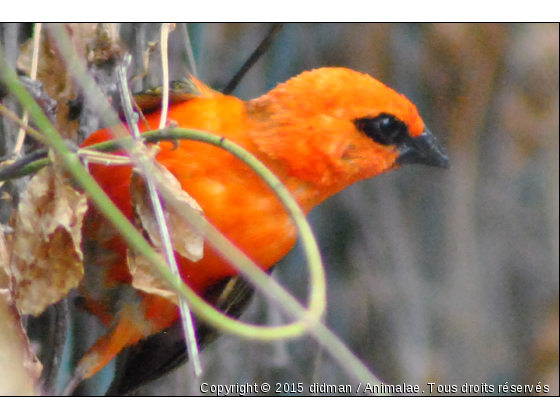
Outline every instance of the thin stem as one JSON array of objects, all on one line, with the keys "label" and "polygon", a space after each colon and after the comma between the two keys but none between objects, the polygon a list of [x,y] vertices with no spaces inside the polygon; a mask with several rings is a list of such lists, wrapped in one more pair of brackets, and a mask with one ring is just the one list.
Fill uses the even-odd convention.
[{"label": "thin stem", "polygon": [[169,31],[174,29],[174,24],[168,23],[163,23],[161,31],[161,39],[160,43],[161,47],[162,69],[163,77],[163,91],[161,113],[159,128],[161,129],[165,127],[167,119],[168,110],[169,102],[169,80],[168,57],[168,39]]},{"label": "thin stem", "polygon": [[[162,205],[156,186],[155,180],[151,172],[146,166],[147,153],[132,153],[131,157],[134,162],[136,167],[140,168],[141,172],[145,179],[148,187],[150,197],[168,266],[175,277],[180,275]],[[140,147],[144,147],[137,124],[138,119],[132,108],[131,95],[128,86],[126,73],[127,61],[130,62],[130,55],[127,55],[123,64],[119,66],[119,87],[124,109],[125,117],[128,125],[132,132],[132,137],[136,144],[136,150]],[[179,307],[185,335],[186,344],[194,364],[195,373],[198,377],[202,371],[194,324],[194,320],[190,311],[188,305],[183,296],[179,295],[180,303]]]},{"label": "thin stem", "polygon": [[[33,41],[33,52],[31,65],[30,78],[36,81],[38,65],[38,60],[40,48],[40,38],[42,27],[42,23],[35,23]],[[14,149],[14,155],[19,155],[22,149],[29,120],[29,113],[25,109],[22,120],[23,124],[20,128],[16,142],[16,145]]]},{"label": "thin stem", "polygon": [[193,76],[198,79],[198,73],[192,45],[188,31],[188,27],[187,23],[182,23],[179,25],[182,33],[182,36],[185,43],[185,47],[187,54],[187,59],[188,57],[190,71]]},{"label": "thin stem", "polygon": [[284,26],[284,23],[274,23],[266,36],[239,70],[228,84],[221,92],[225,94],[230,94],[235,90],[242,79],[251,68],[269,48],[275,38]]},{"label": "thin stem", "polygon": [[26,122],[22,119],[20,119],[18,115],[14,112],[0,103],[0,113],[18,125],[23,129],[30,135],[34,137],[37,140],[44,144],[49,144],[49,139],[34,129],[28,126]]}]

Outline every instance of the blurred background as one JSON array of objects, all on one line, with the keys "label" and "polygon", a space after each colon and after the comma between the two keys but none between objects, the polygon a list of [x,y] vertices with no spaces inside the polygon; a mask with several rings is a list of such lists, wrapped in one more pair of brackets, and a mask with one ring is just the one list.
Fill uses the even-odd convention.
[{"label": "blurred background", "polygon": [[[428,392],[427,382],[445,385],[488,385],[514,384],[548,384],[552,395],[558,395],[559,282],[559,24],[311,24],[286,24],[264,57],[250,71],[233,94],[243,99],[255,98],[302,71],[325,66],[347,67],[370,74],[414,101],[427,125],[446,147],[452,166],[449,171],[411,166],[350,187],[314,210],[309,217],[321,247],[328,279],[328,325],[383,382],[416,384]],[[189,364],[139,391],[139,395],[200,395],[199,384],[292,383],[356,384],[311,338],[266,344],[224,336],[202,353],[204,375],[194,381]],[[188,70],[186,33],[189,33],[199,78],[216,89],[225,86],[267,33],[272,24],[188,24],[172,31],[169,46],[171,79],[182,79]],[[120,36],[123,49],[131,51],[139,74],[147,43],[159,39],[160,24],[116,24],[111,29]],[[301,250],[296,248],[275,270],[275,276],[301,300],[306,300],[307,274]],[[91,337],[94,319],[73,321],[70,338],[83,349],[67,355],[60,383],[65,383],[72,362],[95,337]],[[288,319],[258,295],[241,319],[254,323],[283,324]],[[32,25],[4,25],[1,32],[4,48],[23,45],[31,33]],[[135,89],[161,84],[159,49],[154,51],[145,84],[136,82]],[[113,375],[109,367],[90,382],[84,393],[101,394]],[[42,353],[40,328],[30,323],[30,333],[40,357]],[[5,224],[10,203],[3,201],[1,210]],[[10,144],[0,138],[2,153],[9,153]]]}]

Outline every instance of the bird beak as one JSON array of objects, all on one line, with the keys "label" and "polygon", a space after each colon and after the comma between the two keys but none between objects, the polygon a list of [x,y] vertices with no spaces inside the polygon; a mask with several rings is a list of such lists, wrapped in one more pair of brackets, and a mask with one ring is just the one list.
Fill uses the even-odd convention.
[{"label": "bird beak", "polygon": [[419,136],[412,138],[412,137],[399,146],[399,155],[396,160],[396,164],[420,164],[447,169],[450,167],[449,160],[436,138],[429,129],[425,128],[425,131]]}]

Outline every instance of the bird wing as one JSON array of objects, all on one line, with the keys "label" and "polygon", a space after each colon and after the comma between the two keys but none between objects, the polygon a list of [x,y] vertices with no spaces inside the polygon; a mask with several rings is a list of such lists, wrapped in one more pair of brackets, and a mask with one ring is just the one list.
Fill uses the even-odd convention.
[{"label": "bird wing", "polygon": [[[189,360],[181,321],[177,320],[168,328],[139,342],[135,345],[129,347],[119,354],[116,361],[115,376],[105,396],[118,396],[129,395],[141,387],[169,373]],[[227,315],[236,319],[243,313],[250,303],[254,292],[253,286],[241,276],[234,276],[225,279],[207,290],[204,297],[212,305]],[[196,333],[198,348],[201,350],[216,340],[220,334],[217,329],[196,318]]]}]

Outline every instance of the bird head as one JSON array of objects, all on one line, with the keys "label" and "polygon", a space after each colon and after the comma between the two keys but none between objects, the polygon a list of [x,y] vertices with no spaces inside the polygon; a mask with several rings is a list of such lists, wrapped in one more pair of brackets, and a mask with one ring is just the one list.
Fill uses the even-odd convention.
[{"label": "bird head", "polygon": [[252,134],[261,152],[271,159],[281,163],[287,175],[304,180],[331,195],[354,182],[383,173],[405,164],[420,164],[444,168],[449,166],[448,158],[433,135],[425,126],[415,106],[405,97],[368,75],[343,68],[322,68],[303,73],[278,86],[266,94],[246,104],[247,115],[254,121]]}]

